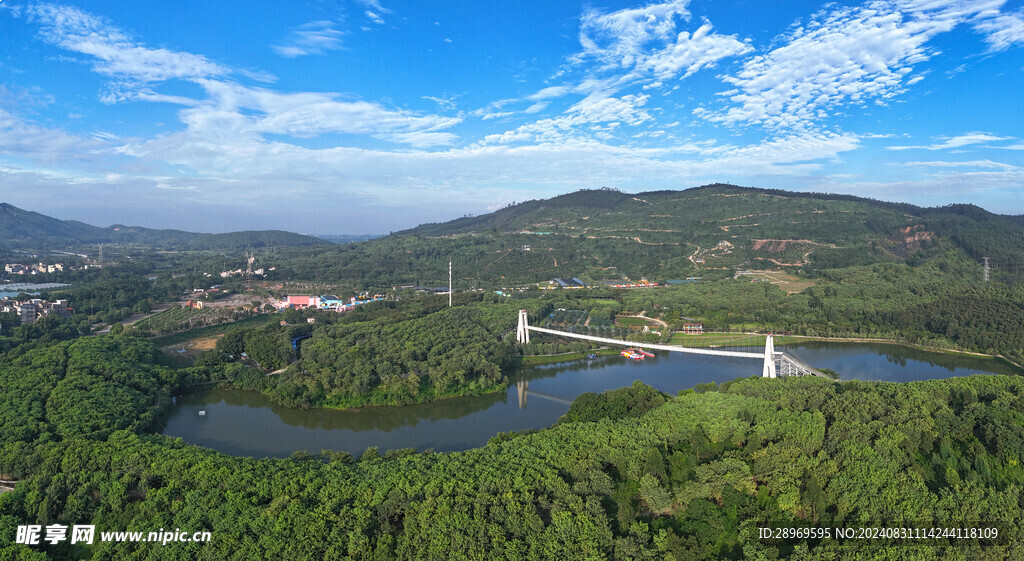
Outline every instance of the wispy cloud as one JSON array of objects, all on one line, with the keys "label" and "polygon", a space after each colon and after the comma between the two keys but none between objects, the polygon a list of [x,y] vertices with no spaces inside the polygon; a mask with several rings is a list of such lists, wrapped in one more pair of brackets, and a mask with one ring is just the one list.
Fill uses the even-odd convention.
[{"label": "wispy cloud", "polygon": [[[560,74],[473,111],[460,111],[453,96],[413,96],[397,102],[366,100],[339,92],[288,91],[287,86],[254,85],[245,78],[261,77],[196,54],[148,47],[112,24],[75,8],[44,5],[30,9],[42,40],[76,55],[76,64],[91,68],[106,81],[98,95],[108,103],[132,101],[174,104],[179,125],[171,122],[158,133],[129,138],[96,131],[72,133],[17,115],[16,108],[0,105],[0,176],[10,189],[40,189],[72,198],[86,192],[127,193],[142,201],[196,201],[208,205],[266,207],[267,199],[339,197],[365,205],[450,208],[452,203],[534,198],[582,186],[616,185],[625,188],[672,188],[716,181],[885,195],[898,185],[910,192],[955,188],[957,181],[970,181],[970,189],[1012,189],[1024,184],[1024,172],[1015,164],[1023,147],[1011,128],[946,137],[886,142],[929,142],[922,146],[891,146],[889,150],[1003,148],[1004,152],[971,156],[969,161],[917,161],[878,166],[916,180],[903,182],[858,182],[860,168],[842,164],[847,155],[886,136],[841,131],[828,114],[841,106],[892,101],[924,76],[939,83],[923,63],[937,54],[929,40],[959,24],[979,31],[994,51],[1016,44],[1013,21],[1000,19],[1002,1],[886,0],[851,8],[834,5],[780,36],[763,52],[741,36],[719,34],[709,21],[692,21],[686,0],[677,0],[621,10],[586,9],[579,18],[579,51],[561,59]],[[284,57],[325,54],[349,41],[336,22],[321,20],[302,25],[272,47]],[[721,105],[697,111],[706,121],[681,118],[690,99],[672,89],[695,77],[713,79],[711,70],[731,57],[737,64],[724,70]],[[708,122],[761,126],[735,136],[707,137]],[[355,18],[368,11],[383,21],[390,12],[376,0],[359,0]],[[425,105],[424,99],[438,103],[430,112],[407,109]],[[197,85],[182,88],[163,83],[178,80]],[[458,47],[469,42],[452,34]]]},{"label": "wispy cloud", "polygon": [[908,167],[931,168],[988,168],[1008,170],[1018,170],[1022,169],[1014,165],[987,160],[961,161],[919,161],[907,162],[901,165]]},{"label": "wispy cloud", "polygon": [[711,23],[706,21],[693,32],[678,29],[680,21],[689,21],[690,15],[686,8],[689,0],[677,0],[607,13],[594,9],[587,10],[582,16],[579,37],[583,50],[571,59],[578,64],[597,63],[600,70],[627,70],[621,81],[626,82],[641,78],[653,78],[662,81],[689,76],[703,68],[710,67],[723,58],[740,55],[751,50],[750,45],[733,36],[713,33]]},{"label": "wispy cloud", "polygon": [[[387,108],[374,102],[346,100],[336,93],[281,92],[265,88],[245,86],[227,78],[236,71],[195,54],[150,48],[129,38],[126,32],[76,8],[42,5],[31,8],[32,19],[41,25],[40,34],[45,40],[65,49],[91,56],[96,60],[95,72],[115,78],[101,94],[101,100],[110,104],[128,100],[174,103],[186,107],[178,114],[186,129],[179,141],[200,142],[274,134],[305,138],[331,133],[361,134],[416,147],[451,144],[456,138],[454,134],[438,131],[455,126],[461,119]],[[279,52],[287,57],[314,53],[340,46],[340,32],[333,29],[329,21],[316,21],[304,25],[292,35],[293,43],[279,46]],[[173,79],[186,80],[201,86],[209,96],[205,99],[165,94],[155,89],[162,82]],[[125,153],[152,154],[143,143],[125,149]]]},{"label": "wispy cloud", "polygon": [[936,52],[926,45],[936,35],[947,31],[985,9],[1001,4],[1003,0],[983,0],[975,2],[941,2],[933,0],[906,0],[902,1],[875,1],[859,7],[831,6],[811,17],[807,23],[776,39],[781,46],[747,61],[739,72],[723,76],[724,81],[736,88],[726,94],[731,106],[723,110],[699,108],[694,113],[710,121],[741,125],[758,124],[773,129],[806,127],[826,117],[829,111],[844,104],[884,103],[903,93],[907,87],[921,79],[912,74],[915,66],[929,59]]},{"label": "wispy cloud", "polygon": [[649,83],[687,77],[704,68],[713,67],[720,59],[741,55],[751,50],[751,45],[733,36],[714,33],[710,22],[705,21],[693,32],[680,28],[680,23],[689,21],[691,15],[686,9],[689,0],[675,0],[641,7],[610,12],[588,9],[581,18],[579,37],[582,50],[570,59],[576,65],[596,66],[595,70],[626,72],[614,81],[619,84],[629,83],[635,80],[645,80]]},{"label": "wispy cloud", "polygon": [[954,149],[976,144],[1008,140],[1013,137],[1003,137],[981,132],[973,132],[965,134],[947,138],[940,142],[934,143],[930,145],[923,145],[913,146],[909,145],[899,146],[890,146],[886,148],[889,150],[909,150],[913,149],[932,150],[943,150]]},{"label": "wispy cloud", "polygon": [[359,4],[363,5],[365,7],[376,11],[382,13],[391,13],[391,10],[383,7],[379,0],[354,0]]},{"label": "wispy cloud", "polygon": [[281,56],[291,58],[308,55],[320,55],[332,50],[337,50],[343,48],[342,38],[345,33],[335,28],[337,22],[321,20],[309,22],[291,31],[282,43],[270,47]]},{"label": "wispy cloud", "polygon": [[0,144],[4,155],[32,162],[50,165],[58,164],[67,165],[70,161],[85,162],[95,162],[104,158],[103,151],[111,146],[101,139],[85,137],[68,133],[61,130],[42,126],[32,123],[5,110],[0,109]]},{"label": "wispy cloud", "polygon": [[[567,106],[561,116],[537,121],[506,132],[485,137],[483,143],[498,142],[551,141],[556,138],[597,138],[607,140],[613,137],[613,129],[622,125],[635,126],[654,121],[651,115],[643,106],[651,99],[649,94],[625,93],[631,89],[654,90],[666,87],[703,69],[714,67],[719,60],[748,53],[753,47],[735,36],[715,33],[710,22],[706,21],[691,31],[686,28],[691,15],[686,8],[689,0],[672,0],[612,12],[588,7],[581,16],[579,30],[580,51],[568,57],[567,64],[555,76],[564,83],[546,87],[520,98],[499,100],[471,113],[485,120],[518,115],[532,115],[549,108],[551,100],[575,94],[583,98]],[[663,131],[644,131],[647,137],[663,135]],[[640,138],[634,133],[628,133],[629,138]],[[518,105],[518,111],[508,110]]]},{"label": "wispy cloud", "polygon": [[377,0],[354,0],[365,8],[364,15],[372,22],[378,25],[383,25],[387,22],[383,18],[382,14],[388,14],[392,12],[392,10],[386,8]]},{"label": "wispy cloud", "polygon": [[33,5],[26,11],[32,20],[40,24],[40,35],[44,40],[67,50],[89,55],[96,59],[94,69],[99,73],[126,81],[147,83],[177,79],[195,79],[226,76],[232,73],[231,69],[199,55],[162,49],[151,49],[132,39],[122,31],[92,15],[72,7],[48,4]]},{"label": "wispy cloud", "polygon": [[1024,9],[1011,13],[998,13],[993,10],[982,14],[974,24],[975,29],[983,34],[985,40],[989,45],[989,52],[1004,51],[1015,45],[1024,45]]}]

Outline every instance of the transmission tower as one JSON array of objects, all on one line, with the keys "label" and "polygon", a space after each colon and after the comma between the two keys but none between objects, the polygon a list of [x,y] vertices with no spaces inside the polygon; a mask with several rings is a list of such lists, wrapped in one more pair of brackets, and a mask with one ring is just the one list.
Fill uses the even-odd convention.
[{"label": "transmission tower", "polygon": [[984,278],[984,282],[988,283],[990,279],[990,274],[989,257],[983,257],[984,262],[983,271]]},{"label": "transmission tower", "polygon": [[449,307],[452,307],[452,261],[450,261],[449,266],[449,289],[448,293],[449,297]]}]

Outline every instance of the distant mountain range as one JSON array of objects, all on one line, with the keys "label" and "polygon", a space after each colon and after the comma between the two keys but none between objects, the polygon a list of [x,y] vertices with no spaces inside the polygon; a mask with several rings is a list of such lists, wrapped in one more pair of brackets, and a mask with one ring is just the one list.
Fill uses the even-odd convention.
[{"label": "distant mountain range", "polygon": [[[725,276],[739,269],[821,270],[884,262],[922,263],[941,253],[976,262],[987,256],[994,271],[1024,271],[1024,217],[999,215],[968,203],[929,208],[844,195],[794,192],[716,184],[691,189],[630,194],[608,189],[583,190],[543,200],[526,201],[485,215],[429,224],[364,241],[369,236],[327,236],[321,238],[280,231],[267,231],[206,234],[115,225],[105,228],[56,219],[0,203],[0,246],[38,248],[100,243],[138,244],[158,248],[204,250],[240,250],[264,247],[294,248],[278,269],[284,277],[305,278],[312,274],[323,280],[350,280],[360,285],[417,284],[433,286],[447,283],[449,259],[455,262],[456,277],[472,286],[508,286],[560,277],[678,279],[693,275]],[[316,259],[315,273],[311,272],[310,259]]]},{"label": "distant mountain range", "polygon": [[972,258],[987,256],[996,261],[1024,264],[1024,216],[998,215],[970,203],[931,208],[873,200],[849,195],[794,192],[716,184],[680,191],[659,191],[631,194],[609,189],[583,190],[544,200],[529,201],[480,216],[460,218],[443,224],[426,224],[396,234],[438,237],[493,232],[572,236],[582,240],[632,240],[636,245],[691,246],[698,254],[714,248],[727,248],[749,260],[771,261],[772,254],[799,250],[801,266],[820,253],[863,253],[872,251],[899,259],[939,239],[951,240]]},{"label": "distant mountain range", "polygon": [[135,226],[113,225],[105,228],[94,226],[77,221],[56,219],[36,212],[27,211],[6,203],[0,203],[0,247],[54,248],[85,244],[111,243],[116,244],[134,244],[166,249],[212,250],[234,250],[267,247],[301,247],[334,245],[329,241],[315,237],[277,230],[246,231],[217,234],[196,233],[170,229],[153,229]]},{"label": "distant mountain range", "polygon": [[689,276],[724,276],[741,269],[821,270],[884,262],[922,263],[941,253],[977,262],[988,256],[993,267],[1004,271],[1024,268],[1024,217],[999,215],[966,203],[930,209],[845,195],[794,192],[716,184],[679,191],[659,191],[631,194],[607,189],[578,191],[549,199],[527,201],[484,215],[424,225],[365,242],[332,248],[317,254],[325,278],[426,285],[446,282],[449,258],[455,262],[456,277],[475,286],[509,286],[559,277],[680,279]]}]

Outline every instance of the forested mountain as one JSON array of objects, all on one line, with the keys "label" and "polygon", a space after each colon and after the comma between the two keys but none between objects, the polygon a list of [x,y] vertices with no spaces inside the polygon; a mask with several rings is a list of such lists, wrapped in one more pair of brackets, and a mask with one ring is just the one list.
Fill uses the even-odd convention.
[{"label": "forested mountain", "polygon": [[24,210],[6,203],[0,203],[0,237],[6,245],[14,245],[25,242],[53,244],[64,242],[77,241],[83,243],[95,243],[109,240],[109,234],[106,230],[80,222],[60,220],[34,212]]},{"label": "forested mountain", "polygon": [[823,270],[888,262],[918,264],[947,249],[976,262],[988,256],[996,274],[1024,267],[1024,224],[1019,217],[997,215],[975,206],[962,204],[931,208],[840,195],[748,188],[718,184],[681,191],[663,191],[629,194],[611,190],[584,190],[544,200],[526,201],[483,216],[466,217],[442,224],[427,224],[374,240],[321,252],[300,254],[285,274],[298,275],[312,271],[321,278],[362,280],[367,284],[440,283],[446,280],[448,260],[454,260],[458,278],[477,286],[506,286],[547,280],[553,277],[581,277],[594,280],[647,277],[655,281],[693,276],[730,277],[736,269],[781,269],[814,275]]},{"label": "forested mountain", "polygon": [[231,250],[266,247],[300,247],[333,245],[329,241],[314,237],[276,230],[235,232],[222,234],[207,234],[168,229],[154,229],[116,224],[106,228],[98,227],[72,220],[61,220],[18,208],[6,203],[0,203],[0,243],[7,247],[47,248],[99,243],[134,244],[165,248],[197,250]]}]

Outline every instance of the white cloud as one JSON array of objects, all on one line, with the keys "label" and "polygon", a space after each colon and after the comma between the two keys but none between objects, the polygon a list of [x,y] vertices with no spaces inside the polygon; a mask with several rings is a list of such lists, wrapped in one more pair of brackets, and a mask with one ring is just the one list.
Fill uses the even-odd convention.
[{"label": "white cloud", "polygon": [[1024,45],[1024,9],[1013,13],[987,13],[982,15],[987,17],[979,17],[974,25],[975,29],[984,34],[984,39],[989,45],[989,50],[994,52],[1006,50],[1015,45]]},{"label": "white cloud", "polygon": [[628,95],[617,98],[605,96],[598,94],[592,94],[570,107],[566,113],[578,122],[592,123],[609,122],[624,122],[631,125],[636,125],[652,119],[649,113],[640,108],[649,100],[650,95]]},{"label": "white cloud", "polygon": [[282,43],[271,47],[276,52],[280,55],[289,58],[307,55],[320,55],[332,50],[337,50],[343,48],[342,39],[344,33],[334,28],[335,22],[322,20],[309,22],[290,32]]},{"label": "white cloud", "polygon": [[[194,54],[150,49],[128,38],[123,32],[91,15],[73,8],[43,5],[32,8],[33,19],[41,24],[41,37],[65,49],[90,55],[100,61],[93,67],[97,72],[117,78],[101,94],[101,100],[112,103],[128,100],[173,103],[186,107],[179,114],[189,140],[207,142],[275,134],[309,138],[329,133],[363,134],[416,147],[451,144],[457,138],[454,134],[438,131],[452,127],[462,119],[391,109],[373,102],[344,100],[340,95],[331,93],[284,93],[264,88],[249,87],[225,79],[233,70]],[[289,43],[277,49],[286,56],[297,56],[340,47],[340,33],[327,20],[306,23],[294,32]],[[207,100],[164,94],[151,88],[152,83],[178,78],[196,83],[208,93]],[[148,153],[142,142],[125,149],[125,153]]]},{"label": "white cloud", "polygon": [[374,10],[379,13],[391,13],[392,10],[386,8],[382,6],[379,0],[354,0],[358,3],[362,5],[367,8]]},{"label": "white cloud", "polygon": [[[875,135],[816,131],[812,128],[771,126],[760,141],[686,139],[689,122],[677,120],[673,103],[657,105],[678,81],[727,57],[750,52],[750,44],[733,36],[716,35],[707,21],[687,28],[686,2],[678,1],[609,13],[587,10],[581,24],[581,53],[573,57],[564,79],[515,99],[501,100],[471,113],[457,113],[453,97],[425,97],[456,117],[404,109],[335,92],[290,92],[270,87],[254,87],[233,81],[241,73],[197,55],[149,49],[95,18],[70,9],[76,20],[46,12],[43,36],[58,46],[95,57],[95,71],[113,78],[102,93],[110,102],[130,100],[176,104],[180,130],[135,139],[103,134],[81,136],[45,128],[0,111],[0,154],[7,169],[0,169],[10,188],[51,183],[54,193],[66,193],[72,184],[81,188],[137,190],[145,202],[194,201],[209,205],[267,207],[292,195],[303,202],[322,196],[400,208],[487,201],[536,197],[583,186],[617,185],[626,188],[673,188],[721,180],[764,185],[811,184],[839,162]],[[907,70],[932,54],[923,42],[939,29],[971,17],[975,9],[931,0],[905,6],[903,14],[867,13],[868,8],[836,8],[782,38],[779,47],[748,62],[721,97],[745,110],[736,96],[760,96],[767,120],[816,119],[819,111],[853,101],[888,100],[922,72]],[[917,185],[945,185],[949,177],[976,180],[980,186],[1021,186],[1020,169],[981,157],[971,162],[911,162],[900,166],[899,173],[933,177]],[[467,114],[485,121],[533,115],[506,128],[489,121],[497,132],[474,143],[461,142],[455,131]],[[942,151],[1011,139],[974,131],[917,148]],[[312,22],[309,47],[340,48],[341,39],[327,22]],[[183,79],[199,85],[202,92],[185,96],[192,88],[163,89],[159,81]],[[52,176],[39,175],[26,161],[54,162]],[[362,135],[373,148],[351,146],[347,135]],[[376,1],[363,2],[375,14],[388,13]],[[380,141],[401,145],[380,148]],[[827,47],[815,55],[812,46]]]},{"label": "white cloud", "polygon": [[368,10],[364,12],[364,13],[368,19],[370,19],[374,24],[382,25],[386,23],[384,19],[376,13],[372,11]]},{"label": "white cloud", "polygon": [[209,93],[209,99],[201,101],[196,106],[182,110],[179,115],[191,134],[219,137],[274,134],[308,138],[329,133],[368,134],[381,138],[423,146],[432,138],[432,144],[450,144],[454,139],[454,134],[426,134],[449,128],[459,123],[461,118],[416,113],[410,111],[389,109],[377,103],[342,100],[337,94],[308,92],[288,93],[212,80],[204,80],[197,82]]},{"label": "white cloud", "polygon": [[753,48],[747,43],[741,42],[733,36],[727,36],[711,33],[712,25],[706,21],[691,35],[685,31],[679,33],[675,40],[660,50],[654,53],[644,61],[642,68],[650,72],[659,80],[667,81],[678,76],[685,78],[704,68],[712,67],[721,59],[745,54]]},{"label": "white cloud", "polygon": [[990,168],[1008,170],[1021,170],[1018,166],[1008,164],[985,159],[987,160],[963,161],[919,161],[907,162],[901,165],[908,167],[935,168]]},{"label": "white cloud", "polygon": [[[543,88],[522,98],[502,99],[472,113],[486,118],[505,106],[519,102],[549,100],[572,94],[581,94],[592,99],[580,103],[593,103],[598,98],[614,104],[615,95],[626,88],[638,85],[647,90],[664,87],[666,81],[688,77],[701,69],[713,67],[718,60],[748,52],[752,47],[734,37],[713,33],[711,24],[706,21],[693,32],[678,29],[680,21],[688,21],[691,14],[685,9],[689,0],[674,0],[640,7],[607,12],[596,9],[586,9],[581,16],[579,38],[582,50],[569,58],[569,66],[555,74],[560,78],[572,72],[582,71],[577,81]],[[537,113],[539,106],[533,102],[524,113]],[[582,111],[578,104],[568,110],[567,114]],[[643,122],[645,118],[628,122]]]},{"label": "white cloud", "polygon": [[579,39],[584,51],[575,57],[580,60],[591,58],[598,60],[608,67],[630,68],[637,65],[647,58],[646,47],[652,41],[668,42],[675,31],[675,18],[680,17],[688,20],[690,14],[685,8],[689,0],[675,0],[665,3],[648,5],[640,8],[626,9],[608,13],[595,9],[587,9],[581,18]]},{"label": "white cloud", "polygon": [[573,89],[568,86],[563,85],[561,86],[553,86],[544,88],[533,94],[527,97],[527,99],[535,101],[556,98],[571,92]]},{"label": "white cloud", "polygon": [[229,68],[213,62],[202,56],[163,49],[150,49],[133,40],[120,30],[103,22],[96,17],[72,7],[41,4],[30,7],[28,13],[32,20],[41,24],[40,35],[43,39],[62,48],[95,57],[97,61],[94,68],[97,72],[119,79],[135,82],[154,82],[175,79],[194,79],[225,76],[232,72]]},{"label": "white cloud", "polygon": [[408,145],[417,148],[424,148],[443,145],[452,145],[457,141],[458,137],[454,133],[442,132],[414,131],[415,132],[393,133],[377,134],[377,138]]},{"label": "white cloud", "polygon": [[1009,139],[1013,137],[1003,137],[981,132],[973,132],[962,135],[947,138],[941,142],[929,145],[919,146],[890,146],[886,148],[889,150],[908,150],[912,149],[935,150],[942,150],[953,149],[976,144],[1001,141]]},{"label": "white cloud", "polygon": [[32,162],[47,164],[66,164],[73,160],[80,162],[91,162],[101,160],[103,151],[109,147],[102,137],[92,138],[71,134],[60,130],[40,126],[27,121],[3,109],[0,109],[0,153],[9,157],[21,159]]},{"label": "white cloud", "polygon": [[[643,107],[651,96],[638,94],[615,97],[595,93],[572,105],[561,116],[542,119],[503,133],[487,135],[476,144],[480,146],[487,145],[529,142],[548,143],[570,141],[586,141],[591,134],[595,137],[603,139],[610,139],[609,129],[594,128],[593,125],[600,124],[613,128],[617,127],[621,124],[636,125],[652,120],[651,116]],[[498,115],[485,115],[484,119],[493,118]]]},{"label": "white cloud", "polygon": [[454,110],[456,106],[455,100],[462,94],[445,97],[431,96],[420,96],[424,99],[432,101],[438,104],[440,108],[447,110]]},{"label": "white cloud", "polygon": [[921,79],[909,76],[914,66],[929,59],[935,52],[926,45],[936,35],[950,30],[976,13],[999,5],[1004,0],[984,0],[972,2],[949,2],[933,0],[872,1],[861,7],[830,6],[827,10],[814,15],[808,23],[776,39],[783,45],[747,61],[739,72],[726,76],[722,79],[739,91],[727,96],[732,106],[721,112],[698,107],[695,114],[711,121],[735,124],[758,124],[774,129],[805,127],[826,116],[829,110],[845,104],[859,104],[870,100],[883,103],[903,93],[907,86]]},{"label": "white cloud", "polygon": [[546,101],[545,101],[535,103],[524,110],[524,113],[529,114],[537,113],[545,109],[550,103]]},{"label": "white cloud", "polygon": [[480,116],[482,120],[488,120],[495,119],[504,118],[512,116],[517,114],[514,112],[503,112],[499,111],[495,112],[486,112],[478,110],[472,114]]},{"label": "white cloud", "polygon": [[598,64],[598,70],[623,70],[628,73],[620,78],[620,82],[629,82],[640,78],[666,81],[679,76],[686,78],[703,68],[710,67],[723,58],[739,55],[749,51],[752,47],[734,37],[712,33],[712,24],[706,21],[692,33],[677,30],[677,19],[689,21],[690,15],[686,8],[688,0],[673,1],[607,13],[594,9],[586,10],[581,19],[579,39],[583,50],[571,59],[577,64]]}]

